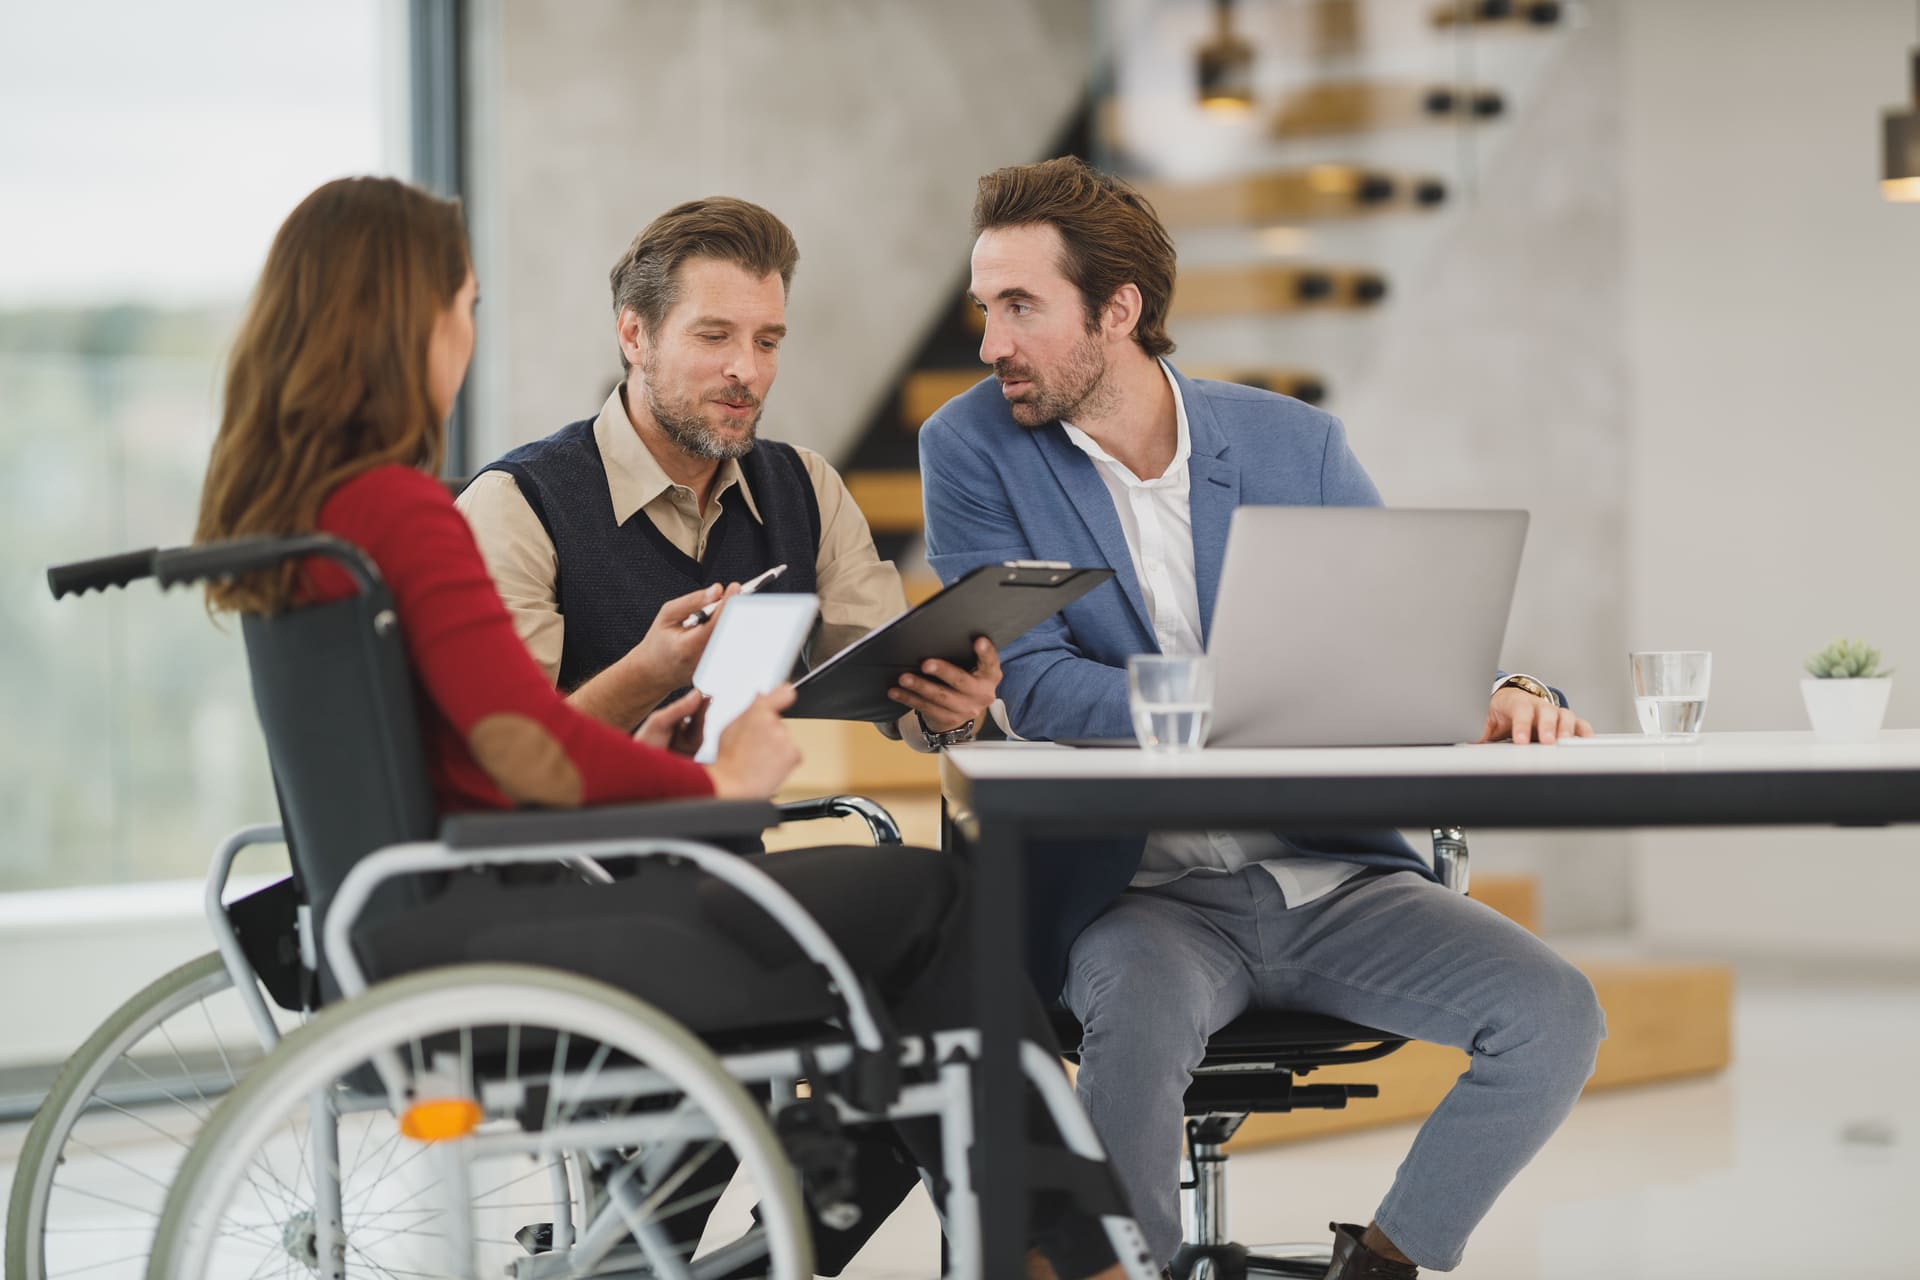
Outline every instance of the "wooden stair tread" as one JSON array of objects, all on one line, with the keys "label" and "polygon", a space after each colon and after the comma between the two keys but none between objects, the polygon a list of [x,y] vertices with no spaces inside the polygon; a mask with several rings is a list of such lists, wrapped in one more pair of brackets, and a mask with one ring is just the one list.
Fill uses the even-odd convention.
[{"label": "wooden stair tread", "polygon": [[1137,185],[1167,226],[1259,226],[1306,220],[1365,217],[1385,212],[1434,207],[1444,201],[1447,189],[1441,178],[1332,164],[1232,176],[1210,181],[1187,183],[1142,183]]},{"label": "wooden stair tread", "polygon": [[[1608,1039],[1602,1044],[1589,1091],[1713,1074],[1730,1062],[1733,979],[1731,968],[1719,965],[1604,960],[1580,964],[1595,986],[1608,1021]],[[1437,1045],[1416,1042],[1377,1062],[1320,1069],[1306,1078],[1312,1083],[1366,1082],[1379,1085],[1379,1098],[1356,1100],[1345,1109],[1250,1116],[1229,1147],[1233,1150],[1252,1149],[1425,1118],[1467,1067],[1466,1053]]]},{"label": "wooden stair tread", "polygon": [[[900,411],[902,427],[910,432],[917,431],[930,416],[955,396],[964,393],[988,375],[984,367],[977,369],[924,369],[911,372],[901,384]],[[1273,391],[1317,404],[1327,394],[1322,376],[1307,370],[1249,365],[1198,364],[1179,368],[1190,377],[1236,383]]]},{"label": "wooden stair tread", "polygon": [[1457,3],[1443,3],[1436,6],[1429,15],[1432,26],[1443,29],[1464,26],[1483,28],[1512,28],[1539,31],[1558,26],[1565,16],[1565,5],[1558,0],[1507,0],[1490,4],[1483,0],[1461,0]]},{"label": "wooden stair tread", "polygon": [[1387,294],[1387,281],[1377,272],[1367,268],[1263,263],[1240,266],[1196,268],[1178,276],[1170,310],[1175,316],[1242,315],[1376,306]]},{"label": "wooden stair tread", "polygon": [[922,503],[919,473],[915,470],[865,470],[849,473],[844,477],[850,494],[864,515],[871,530],[877,534],[900,534],[919,533],[922,528]]},{"label": "wooden stair tread", "polygon": [[1465,86],[1407,81],[1332,80],[1306,86],[1287,95],[1272,115],[1268,131],[1277,138],[1311,137],[1495,119],[1505,112],[1505,99],[1497,89],[1481,86]]},{"label": "wooden stair tread", "polygon": [[991,376],[985,365],[980,365],[970,369],[919,369],[908,374],[901,385],[900,398],[900,416],[903,427],[916,432],[923,423],[952,398],[965,392],[985,378]]}]

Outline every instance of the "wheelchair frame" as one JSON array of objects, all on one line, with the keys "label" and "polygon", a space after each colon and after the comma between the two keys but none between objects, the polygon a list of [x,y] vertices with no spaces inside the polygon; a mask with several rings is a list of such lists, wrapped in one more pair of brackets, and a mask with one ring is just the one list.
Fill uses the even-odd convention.
[{"label": "wheelchair frame", "polygon": [[[775,882],[740,857],[692,840],[643,836],[579,840],[512,839],[530,824],[504,816],[459,820],[487,834],[471,843],[447,838],[388,846],[360,859],[342,880],[317,943],[309,906],[301,902],[296,926],[302,968],[311,975],[325,959],[343,993],[299,1032],[283,1036],[223,899],[234,861],[245,848],[284,839],[281,825],[244,827],[221,844],[207,875],[204,904],[218,957],[267,1056],[216,1108],[207,1129],[240,1124],[229,1119],[260,1073],[292,1071],[293,1052],[312,1054],[320,1032],[349,1025],[375,994],[418,983],[419,973],[370,987],[349,944],[349,929],[375,888],[393,877],[485,865],[559,861],[593,881],[611,879],[600,860],[616,856],[682,859],[737,889],[768,914],[825,975],[844,1012],[849,1040],[714,1057],[691,1033],[633,997],[606,987],[599,998],[641,1022],[653,1019],[689,1042],[687,1062],[709,1061],[742,1099],[741,1080],[768,1083],[778,1108],[805,1077],[844,1123],[939,1115],[944,1142],[949,1275],[979,1275],[979,1226],[967,1155],[972,1139],[971,1063],[978,1057],[978,1032],[966,1029],[901,1039],[869,1000],[861,980],[817,923]],[[127,554],[48,571],[55,595],[121,585],[151,574],[165,587],[254,568],[297,554],[347,555],[359,562],[361,583],[378,582],[355,550],[322,535]],[[603,1178],[604,1202],[589,1222],[555,1221],[551,1246],[512,1266],[522,1280],[565,1275],[716,1275],[738,1263],[723,1245],[690,1269],[650,1255],[646,1272],[580,1270],[634,1262],[618,1247],[632,1225],[632,1206],[620,1203],[617,1174]],[[340,1172],[328,1122],[347,1107],[400,1107],[414,1092],[405,1065],[390,1055],[376,1059],[379,1092],[356,1098],[331,1089],[309,1095],[316,1136],[311,1166],[320,1210],[313,1217],[316,1274],[344,1277],[345,1252],[339,1239]],[[474,1134],[440,1146],[446,1178],[458,1189],[463,1155],[518,1144],[566,1154],[570,1143],[642,1141],[660,1125],[644,1115],[513,1138]],[[1022,1064],[1073,1156],[1104,1164],[1104,1153],[1055,1058],[1029,1042],[1022,1046]],[[159,1280],[174,1274],[160,1250],[191,1226],[195,1182],[213,1159],[211,1141],[196,1141],[166,1200],[147,1274]],[[558,1077],[574,1106],[664,1092],[687,1094],[686,1084],[649,1067],[611,1070],[600,1080]],[[856,815],[879,843],[899,843],[899,832],[884,809],[858,796],[833,796],[782,807],[745,805],[777,820]],[[15,1277],[15,1228],[25,1227],[25,1248],[37,1251],[57,1150],[47,1147],[40,1167],[18,1172],[28,1200],[23,1223],[9,1210],[8,1280],[40,1280],[37,1263]],[[1156,1275],[1133,1220],[1109,1214],[1102,1222],[1127,1275],[1149,1280]],[[423,972],[436,985],[463,974],[495,979],[509,967],[465,965]],[[91,1094],[63,1099],[64,1114],[51,1120],[62,1145]],[[498,1107],[516,1099],[476,1077],[470,1081],[477,1102]],[[739,1120],[771,1137],[765,1109],[749,1101]],[[934,1064],[933,1080],[902,1085],[896,1072]],[[583,989],[601,986],[558,970],[530,970]],[[132,1015],[145,990],[114,1016]],[[591,1202],[583,1170],[582,1202]]]}]

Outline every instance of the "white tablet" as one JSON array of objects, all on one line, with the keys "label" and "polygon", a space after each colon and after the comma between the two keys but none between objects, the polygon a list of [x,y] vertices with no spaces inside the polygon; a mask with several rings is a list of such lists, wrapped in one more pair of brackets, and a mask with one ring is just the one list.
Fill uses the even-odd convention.
[{"label": "white tablet", "polygon": [[706,713],[702,746],[695,758],[704,764],[714,761],[722,731],[757,698],[790,678],[819,608],[817,596],[808,592],[734,596],[721,610],[694,676],[694,686],[712,699]]}]

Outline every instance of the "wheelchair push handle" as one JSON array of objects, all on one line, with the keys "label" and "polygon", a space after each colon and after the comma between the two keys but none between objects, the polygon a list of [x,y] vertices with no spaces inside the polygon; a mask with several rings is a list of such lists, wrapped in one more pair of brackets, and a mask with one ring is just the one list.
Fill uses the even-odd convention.
[{"label": "wheelchair push handle", "polygon": [[155,559],[159,553],[158,548],[146,548],[68,564],[51,566],[47,570],[48,585],[55,599],[61,599],[68,595],[121,587],[153,575]]},{"label": "wheelchair push handle", "polygon": [[230,578],[275,567],[292,558],[319,557],[333,561],[349,574],[361,594],[371,591],[380,583],[380,574],[371,559],[357,547],[332,535],[316,533],[286,537],[253,537],[163,549],[151,548],[48,568],[48,582],[55,598],[125,585],[152,576],[162,589]]}]

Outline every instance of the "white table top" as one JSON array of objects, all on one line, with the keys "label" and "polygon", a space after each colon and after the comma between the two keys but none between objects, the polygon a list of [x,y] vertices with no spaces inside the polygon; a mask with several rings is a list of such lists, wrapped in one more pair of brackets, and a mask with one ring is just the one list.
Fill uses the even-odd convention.
[{"label": "white table top", "polygon": [[1215,749],[1191,753],[1149,754],[1136,748],[1068,748],[1049,743],[987,742],[952,748],[944,754],[947,766],[974,781],[1158,778],[1311,777],[1439,777],[1505,775],[1530,776],[1912,770],[1920,775],[1920,730],[1890,730],[1869,745],[1818,744],[1810,732],[1707,733],[1690,743],[1650,743],[1639,735],[1609,735],[1551,746],[1499,744],[1377,748],[1273,749]]}]

